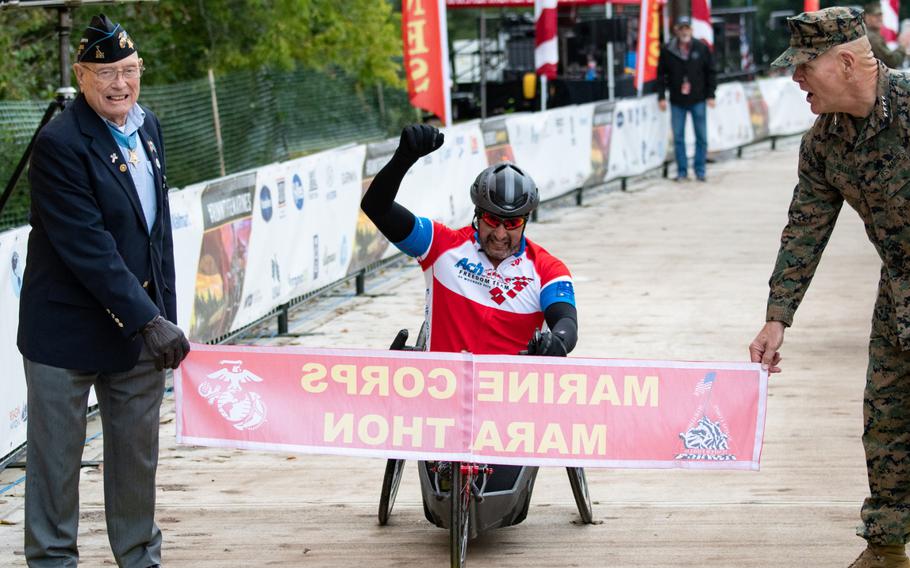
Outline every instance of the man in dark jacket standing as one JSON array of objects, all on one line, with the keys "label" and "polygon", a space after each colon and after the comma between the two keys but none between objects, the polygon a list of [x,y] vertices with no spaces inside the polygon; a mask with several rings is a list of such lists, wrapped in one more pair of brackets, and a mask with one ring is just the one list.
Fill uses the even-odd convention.
[{"label": "man in dark jacket standing", "polygon": [[163,142],[158,118],[137,103],[143,65],[130,35],[103,15],[94,17],[81,41],[73,69],[82,93],[38,134],[30,163],[31,229],[20,305],[19,348],[23,355],[28,389],[27,464],[25,507],[25,555],[29,567],[75,567],[78,561],[79,473],[86,428],[86,405],[92,385],[97,394],[104,435],[104,501],[109,540],[118,566],[144,568],[160,565],[161,533],[154,520],[160,405],[164,388],[164,367],[176,368],[189,351],[189,343],[176,324],[175,275]]},{"label": "man in dark jacket standing", "polygon": [[707,130],[706,125],[707,111],[706,106],[714,106],[716,79],[713,57],[708,46],[701,41],[693,39],[690,19],[684,15],[678,19],[674,27],[675,37],[661,49],[657,73],[657,91],[661,110],[666,111],[666,89],[670,91],[671,118],[677,169],[677,181],[688,180],[688,162],[686,154],[685,127],[687,114],[691,113],[696,140],[694,166],[697,181],[706,181]]}]

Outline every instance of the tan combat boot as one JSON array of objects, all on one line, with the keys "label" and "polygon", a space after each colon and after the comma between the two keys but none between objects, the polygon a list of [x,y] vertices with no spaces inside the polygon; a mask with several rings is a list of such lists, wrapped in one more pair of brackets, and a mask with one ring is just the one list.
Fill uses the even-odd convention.
[{"label": "tan combat boot", "polygon": [[861,554],[848,568],[910,568],[910,560],[907,556],[904,545],[889,545],[885,546],[869,544]]}]

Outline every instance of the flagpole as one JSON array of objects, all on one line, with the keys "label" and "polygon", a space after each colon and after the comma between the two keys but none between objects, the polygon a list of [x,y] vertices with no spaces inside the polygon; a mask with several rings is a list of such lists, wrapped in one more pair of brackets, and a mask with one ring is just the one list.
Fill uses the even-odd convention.
[{"label": "flagpole", "polygon": [[541,110],[546,110],[547,106],[547,77],[544,73],[544,75],[540,75],[541,83]]},{"label": "flagpole", "polygon": [[[614,59],[614,51],[613,40],[607,42],[606,50],[607,54],[606,66],[604,71],[607,76],[608,86],[608,100],[613,101],[615,97]],[[613,10],[612,3],[608,1],[605,3],[606,11],[606,17],[612,24]]]}]

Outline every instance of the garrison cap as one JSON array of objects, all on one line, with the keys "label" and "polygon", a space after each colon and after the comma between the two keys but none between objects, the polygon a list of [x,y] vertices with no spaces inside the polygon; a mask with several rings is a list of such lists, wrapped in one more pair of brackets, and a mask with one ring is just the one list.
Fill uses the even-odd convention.
[{"label": "garrison cap", "polygon": [[136,51],[133,40],[121,26],[110,21],[104,14],[93,16],[90,24],[83,33],[76,56],[77,61],[83,63],[112,63],[127,57]]},{"label": "garrison cap", "polygon": [[847,7],[833,7],[822,10],[804,13],[786,19],[791,34],[789,48],[772,63],[772,67],[787,67],[806,63],[816,58],[832,47],[850,42],[865,36],[866,32],[861,10]]}]

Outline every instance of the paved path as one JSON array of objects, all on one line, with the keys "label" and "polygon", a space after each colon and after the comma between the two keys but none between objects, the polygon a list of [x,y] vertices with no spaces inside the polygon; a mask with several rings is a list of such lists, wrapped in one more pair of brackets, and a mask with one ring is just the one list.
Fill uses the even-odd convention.
[{"label": "paved path", "polygon": [[[767,567],[846,566],[865,544],[854,535],[867,485],[860,438],[866,346],[879,263],[854,212],[846,209],[782,352],[784,373],[772,378],[761,472],[588,470],[598,525],[580,527],[564,470],[542,468],[526,522],[487,534],[469,545],[470,566]],[[767,283],[796,175],[796,140],[773,152],[764,147],[747,150],[745,158],[711,165],[709,184],[677,184],[656,178],[632,184],[629,191],[588,197],[585,206],[549,207],[528,233],[572,267],[580,309],[580,340],[574,356],[696,360],[744,360],[747,345],[763,322]],[[442,566],[448,563],[447,533],[424,521],[414,463],[409,464],[390,526],[378,527],[376,513],[383,460],[281,455],[174,446],[173,400],[163,407],[158,519],[165,536],[164,563],[170,567],[277,566],[351,567],[358,566]],[[386,348],[398,327],[416,328],[422,315],[422,277],[415,267],[391,271],[364,298],[331,297],[291,322],[297,337],[259,340],[263,343]],[[82,477],[81,553],[84,566],[112,565],[104,527],[99,468],[85,468]],[[22,484],[0,495],[0,566],[22,567]],[[21,469],[0,472],[0,489],[22,477]],[[98,459],[102,439],[87,444],[86,459]]]}]

